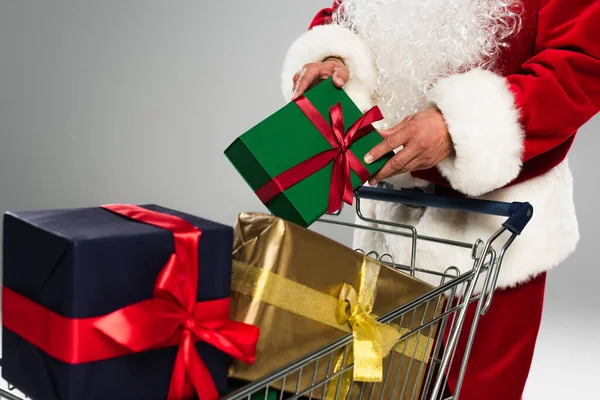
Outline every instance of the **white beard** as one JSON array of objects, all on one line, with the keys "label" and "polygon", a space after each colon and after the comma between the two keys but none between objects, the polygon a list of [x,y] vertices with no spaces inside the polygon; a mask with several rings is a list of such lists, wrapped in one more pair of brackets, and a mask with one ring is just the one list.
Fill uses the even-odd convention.
[{"label": "white beard", "polygon": [[379,73],[376,96],[376,101],[386,118],[385,127],[393,126],[409,115],[427,108],[426,92],[439,78],[477,67],[491,69],[500,51],[506,44],[506,40],[520,28],[520,17],[515,11],[516,0],[343,0],[341,11],[334,15],[334,22],[354,30],[371,46]]}]

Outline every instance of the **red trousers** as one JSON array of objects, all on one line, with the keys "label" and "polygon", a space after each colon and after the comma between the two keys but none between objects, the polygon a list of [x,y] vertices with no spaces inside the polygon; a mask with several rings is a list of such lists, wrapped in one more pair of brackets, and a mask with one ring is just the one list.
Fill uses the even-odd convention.
[{"label": "red trousers", "polygon": [[[515,288],[496,291],[489,312],[480,318],[465,376],[459,396],[459,400],[521,400],[533,357],[535,345],[541,321],[546,278],[545,273],[532,280]],[[448,390],[452,395],[455,391],[460,365],[456,360],[462,360],[469,332],[477,303],[470,303],[463,330],[457,346],[454,365],[448,376]]]}]

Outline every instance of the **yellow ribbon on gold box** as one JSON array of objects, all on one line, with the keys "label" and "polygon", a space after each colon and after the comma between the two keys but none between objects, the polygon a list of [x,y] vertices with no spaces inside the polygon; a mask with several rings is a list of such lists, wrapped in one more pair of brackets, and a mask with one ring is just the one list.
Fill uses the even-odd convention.
[{"label": "yellow ribbon on gold box", "polygon": [[[427,358],[433,344],[428,338],[410,336],[402,341],[402,346],[395,346],[399,338],[409,333],[408,329],[380,323],[372,313],[372,309],[375,298],[377,280],[381,265],[365,255],[360,270],[359,290],[346,283],[342,283],[338,298],[328,295],[256,266],[234,260],[232,272],[232,291],[251,296],[256,299],[282,309],[348,333],[352,332],[353,338],[352,350],[347,363],[354,363],[352,375],[347,372],[342,375],[342,381],[337,390],[337,378],[330,384],[326,398],[331,399],[335,397],[335,391],[344,398],[349,389],[352,380],[359,382],[381,382],[383,378],[383,360],[394,347],[398,353],[413,354],[412,358],[427,363]],[[338,372],[342,368],[343,356],[339,355],[334,372]]]}]

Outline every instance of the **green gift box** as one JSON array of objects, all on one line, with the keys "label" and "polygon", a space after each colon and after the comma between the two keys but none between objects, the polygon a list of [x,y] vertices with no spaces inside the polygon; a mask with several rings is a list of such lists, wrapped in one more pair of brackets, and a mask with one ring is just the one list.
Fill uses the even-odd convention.
[{"label": "green gift box", "polygon": [[226,156],[272,214],[305,227],[310,225],[327,212],[331,213],[340,209],[342,200],[348,203],[352,203],[352,193],[380,169],[392,155],[388,155],[369,165],[363,162],[364,155],[383,140],[371,123],[383,118],[376,107],[363,114],[343,90],[336,88],[330,78],[311,89],[303,96],[285,106],[235,140],[225,151]]}]

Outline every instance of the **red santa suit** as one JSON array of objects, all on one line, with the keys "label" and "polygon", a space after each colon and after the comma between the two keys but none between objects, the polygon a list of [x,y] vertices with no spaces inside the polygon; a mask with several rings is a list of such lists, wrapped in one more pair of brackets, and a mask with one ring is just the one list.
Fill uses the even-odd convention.
[{"label": "red santa suit", "polygon": [[[541,317],[546,271],[561,263],[575,249],[579,235],[573,200],[573,181],[566,157],[577,130],[600,110],[600,1],[584,0],[343,0],[317,14],[308,30],[290,46],[282,72],[283,91],[288,100],[292,95],[293,75],[308,63],[321,61],[330,56],[341,57],[351,72],[345,90],[362,110],[378,105],[386,118],[378,127],[390,128],[409,115],[430,107],[438,107],[444,116],[456,153],[432,169],[396,176],[386,181],[396,187],[448,189],[462,195],[500,201],[529,201],[535,208],[533,219],[506,255],[498,280],[498,289],[490,312],[481,318],[460,399],[520,399],[530,366]],[[414,225],[420,234],[471,242],[490,237],[503,221],[498,217],[435,209],[416,209],[389,203],[365,201],[362,210],[367,217]],[[471,265],[470,252],[422,241],[418,245],[417,262],[421,268],[443,271],[452,264],[466,269]],[[366,231],[356,231],[355,247],[391,254],[400,262],[409,263],[410,242],[402,238]],[[456,385],[456,370],[449,377],[450,392]],[[438,284],[428,275],[420,275],[422,279]]]}]

